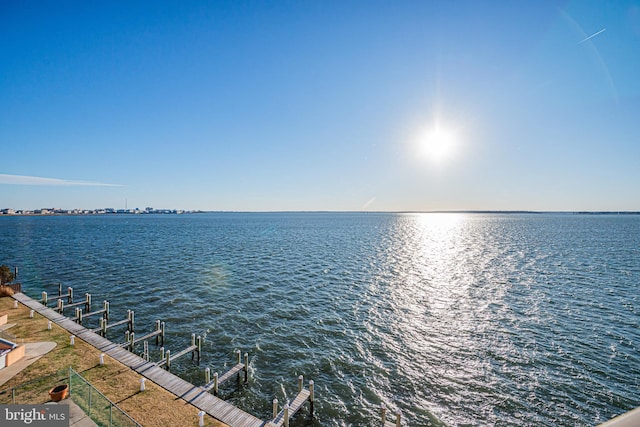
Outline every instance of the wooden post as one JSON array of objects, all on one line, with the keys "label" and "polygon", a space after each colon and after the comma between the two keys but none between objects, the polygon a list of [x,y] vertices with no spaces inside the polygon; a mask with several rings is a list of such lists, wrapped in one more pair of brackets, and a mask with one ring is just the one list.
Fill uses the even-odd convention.
[{"label": "wooden post", "polygon": [[197,359],[198,365],[200,362],[201,354],[202,340],[201,336],[197,336],[196,340],[197,350],[196,348],[197,354]]},{"label": "wooden post", "polygon": [[[191,336],[191,347],[195,347],[196,338],[195,333],[192,333]],[[194,360],[195,353],[195,349],[191,351],[191,359]]]},{"label": "wooden post", "polygon": [[125,331],[125,343],[127,344],[127,348],[128,348],[128,344],[130,340],[130,333],[127,329],[127,331]]},{"label": "wooden post", "polygon": [[83,312],[81,308],[76,308],[76,320],[78,324],[82,325],[82,314]]},{"label": "wooden post", "polygon": [[303,388],[303,375],[299,375],[298,380],[298,392],[301,392]]},{"label": "wooden post", "polygon": [[107,320],[103,318],[100,318],[100,322],[101,334],[104,338],[106,336],[107,328]]},{"label": "wooden post", "polygon": [[210,368],[208,367],[206,368],[205,369],[205,384],[209,384],[211,381],[211,377]]},{"label": "wooden post", "polygon": [[311,380],[309,382],[309,388],[310,396],[309,394],[310,406],[310,413],[313,418],[314,406],[314,382],[315,381]]},{"label": "wooden post", "polygon": [[129,351],[132,352],[133,352],[135,343],[135,334],[136,333],[132,332],[130,334],[130,339],[129,343],[130,343],[129,347]]},{"label": "wooden post", "polygon": [[165,351],[164,347],[161,347],[160,350],[161,356],[160,354],[160,358],[162,361],[165,357]]},{"label": "wooden post", "polygon": [[289,404],[287,403],[285,403],[284,408],[284,425],[285,427],[289,427]]},{"label": "wooden post", "polygon": [[140,381],[140,390],[141,392],[145,391],[145,383],[146,379],[145,378],[141,378]]},{"label": "wooden post", "polygon": [[109,317],[109,302],[105,300],[104,303],[104,310],[103,317],[107,319],[108,321]]},{"label": "wooden post", "polygon": [[[237,364],[240,364],[241,362],[241,352],[238,348],[236,351],[237,357]],[[240,384],[240,372],[238,372],[237,375],[237,383]]]},{"label": "wooden post", "polygon": [[218,396],[218,385],[219,387],[218,378],[218,372],[215,372],[214,375],[214,380],[213,378],[214,384],[214,395],[217,396]]},{"label": "wooden post", "polygon": [[275,420],[277,416],[278,412],[278,400],[279,399],[275,398],[273,400],[273,415],[272,419]]},{"label": "wooden post", "polygon": [[58,285],[58,296],[62,296],[62,285],[60,282]]},{"label": "wooden post", "polygon": [[397,410],[396,413],[396,427],[401,427],[401,414],[400,410]]},{"label": "wooden post", "polygon": [[68,287],[68,303],[71,304],[73,303],[73,289],[72,287]]},{"label": "wooden post", "polygon": [[101,353],[100,356],[100,365],[104,365],[104,358],[105,354],[103,353]]},{"label": "wooden post", "polygon": [[61,314],[63,314],[64,310],[64,301],[62,299],[58,299],[57,304],[57,311]]},{"label": "wooden post", "polygon": [[42,293],[42,303],[46,308],[48,300],[47,299],[47,293],[48,292],[44,291]]},{"label": "wooden post", "polygon": [[248,367],[249,363],[248,358],[248,353],[245,352],[244,357],[244,379],[245,385],[248,381]]},{"label": "wooden post", "polygon": [[[164,345],[165,331],[165,322],[161,322],[161,333],[160,335],[161,345]],[[156,336],[156,346],[158,343],[158,336]]]},{"label": "wooden post", "polygon": [[75,345],[75,337],[76,336],[72,335],[70,337],[70,345],[73,346]]},{"label": "wooden post", "polygon": [[166,351],[166,367],[168,372],[170,369],[171,360],[170,357],[170,351],[168,348]]},{"label": "wooden post", "polygon": [[91,313],[91,295],[88,293],[86,293],[85,296],[85,311],[89,313],[90,311]]},{"label": "wooden post", "polygon": [[14,267],[14,280],[17,280],[18,278],[18,267],[16,267],[18,266]]},{"label": "wooden post", "polygon": [[386,405],[383,403],[382,402],[380,407],[381,411],[381,416],[382,424],[384,427],[384,425],[386,421]]}]

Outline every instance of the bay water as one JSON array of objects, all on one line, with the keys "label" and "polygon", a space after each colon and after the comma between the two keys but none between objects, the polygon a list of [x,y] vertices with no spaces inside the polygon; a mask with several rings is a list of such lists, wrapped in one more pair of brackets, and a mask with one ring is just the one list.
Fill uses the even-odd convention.
[{"label": "bay water", "polygon": [[[537,214],[395,213],[205,213],[181,215],[18,216],[0,217],[0,263],[18,267],[24,293],[38,300],[42,291],[57,293],[57,284],[73,287],[76,300],[91,292],[96,310],[102,300],[110,300],[112,320],[124,319],[128,308],[136,311],[136,334],[152,331],[157,318],[167,323],[166,347],[174,352],[188,346],[192,332],[205,338],[200,367],[187,357],[176,361],[171,370],[196,385],[204,384],[204,367],[221,373],[235,363],[235,349],[249,353],[249,382],[246,386],[226,385],[221,391],[222,398],[263,419],[269,419],[274,397],[283,402],[296,394],[298,375],[314,380],[316,388],[315,418],[308,418],[308,406],[292,421],[293,426],[379,426],[380,404],[386,404],[389,422],[398,409],[404,426],[452,425],[549,426],[592,426],[640,405],[640,215]],[[125,340],[122,331],[112,330],[107,337],[117,342]],[[151,359],[159,360],[159,349],[150,344]]]}]

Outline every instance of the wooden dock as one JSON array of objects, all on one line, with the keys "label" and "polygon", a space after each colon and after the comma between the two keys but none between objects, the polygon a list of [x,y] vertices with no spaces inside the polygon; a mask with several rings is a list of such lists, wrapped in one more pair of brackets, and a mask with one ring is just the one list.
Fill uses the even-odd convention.
[{"label": "wooden dock", "polygon": [[276,415],[273,420],[267,423],[265,427],[281,427],[285,425],[286,417],[292,417],[302,406],[310,397],[310,391],[303,388],[285,407],[285,408]]},{"label": "wooden dock", "polygon": [[13,296],[16,300],[45,317],[114,359],[127,366],[139,374],[220,421],[232,427],[265,427],[270,424],[214,396],[201,387],[196,386],[157,366],[154,362],[149,362],[90,330],[78,324],[61,314],[45,306],[22,293],[18,293]]},{"label": "wooden dock", "polygon": [[244,372],[244,383],[247,383],[248,379],[248,353],[244,354],[245,362],[241,363],[241,354],[240,350],[237,350],[237,361],[236,365],[219,377],[217,372],[215,372],[213,381],[211,381],[210,374],[210,369],[206,367],[205,372],[206,384],[202,388],[208,391],[213,391],[214,395],[218,396],[219,386],[226,382],[236,374],[238,383],[240,385],[240,372]]}]

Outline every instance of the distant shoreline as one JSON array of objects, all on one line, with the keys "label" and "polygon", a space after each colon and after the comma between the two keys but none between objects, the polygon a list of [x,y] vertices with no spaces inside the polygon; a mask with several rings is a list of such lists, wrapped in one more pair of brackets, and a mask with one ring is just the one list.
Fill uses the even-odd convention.
[{"label": "distant shoreline", "polygon": [[496,214],[519,215],[525,214],[540,215],[547,215],[551,214],[562,215],[640,215],[640,211],[539,211],[517,210],[446,210],[424,211],[306,211],[204,211],[198,210],[194,211],[172,210],[146,211],[110,212],[101,212],[97,210],[85,210],[81,212],[60,212],[17,211],[6,214],[6,210],[0,210],[0,217],[28,217],[67,216],[115,216],[148,215],[174,215],[215,213],[236,214],[274,214],[278,213],[319,214],[337,214],[341,213],[348,214]]}]

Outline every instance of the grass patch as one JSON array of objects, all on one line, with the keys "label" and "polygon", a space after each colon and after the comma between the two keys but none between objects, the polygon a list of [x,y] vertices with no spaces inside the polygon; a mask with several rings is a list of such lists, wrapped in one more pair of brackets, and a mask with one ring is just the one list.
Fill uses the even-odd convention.
[{"label": "grass patch", "polygon": [[[19,303],[17,308],[13,308],[14,299],[10,297],[0,297],[0,313],[9,315],[8,323],[16,323],[8,332],[17,337],[19,343],[50,341],[57,344],[54,349],[26,368],[0,387],[0,403],[10,403],[12,398],[11,389],[16,387],[16,403],[44,403],[48,401],[48,390],[54,386],[68,382],[68,367],[70,366],[107,397],[142,425],[151,427],[156,426],[178,425],[185,426],[198,426],[197,408],[147,379],[145,392],[139,392],[141,375],[105,354],[105,365],[99,365],[100,351],[77,337],[74,346],[70,345],[70,333],[54,323],[49,331],[47,319],[35,312],[33,319],[29,317],[30,309]],[[220,427],[227,426],[207,415],[205,419],[205,426]]]}]

